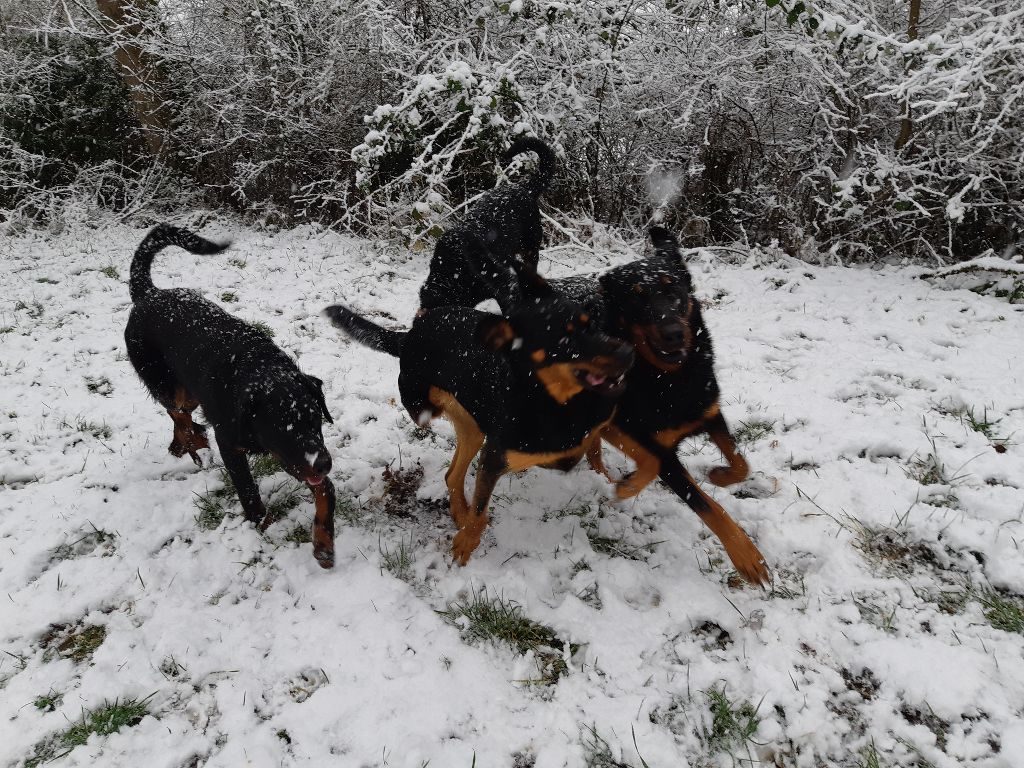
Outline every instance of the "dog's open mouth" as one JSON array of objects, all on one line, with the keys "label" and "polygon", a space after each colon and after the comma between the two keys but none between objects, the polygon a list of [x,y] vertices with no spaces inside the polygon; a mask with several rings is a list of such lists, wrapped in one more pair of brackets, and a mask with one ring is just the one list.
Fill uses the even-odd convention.
[{"label": "dog's open mouth", "polygon": [[575,372],[578,381],[587,389],[601,394],[612,395],[620,393],[625,387],[625,371],[616,375],[578,368]]}]

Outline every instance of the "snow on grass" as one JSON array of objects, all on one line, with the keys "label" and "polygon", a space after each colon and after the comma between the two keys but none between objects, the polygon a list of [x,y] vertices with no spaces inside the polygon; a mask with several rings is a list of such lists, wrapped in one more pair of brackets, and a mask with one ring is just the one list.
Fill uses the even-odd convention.
[{"label": "snow on grass", "polygon": [[[323,378],[336,423],[326,431],[338,493],[337,566],[322,572],[307,542],[312,500],[272,466],[262,467],[261,488],[281,517],[264,535],[245,523],[211,453],[204,470],[167,454],[171,422],[145,394],[126,360],[121,333],[130,307],[124,277],[142,231],[117,226],[8,240],[0,248],[0,612],[0,766],[56,757],[51,765],[461,767],[727,766],[752,760],[775,766],[1014,766],[1024,750],[1024,552],[1024,317],[1021,306],[963,289],[942,290],[907,271],[821,268],[757,258],[735,267],[707,252],[693,254],[692,268],[716,347],[724,407],[755,472],[730,490],[705,486],[753,536],[770,561],[776,582],[765,592],[742,585],[698,519],[662,488],[650,488],[630,503],[613,503],[607,483],[584,467],[566,475],[538,470],[503,479],[494,495],[493,524],[467,568],[452,567],[443,475],[454,445],[450,427],[416,428],[397,403],[397,362],[340,338],[318,312],[338,300],[393,326],[409,322],[427,258],[340,236],[303,230],[271,235],[217,225],[205,234],[235,238],[224,256],[196,257],[171,248],[154,265],[157,285],[190,286],[268,332],[308,371]],[[705,440],[683,444],[684,459],[699,479],[721,459]],[[624,259],[559,250],[552,275]],[[615,471],[628,464],[606,451]]]}]

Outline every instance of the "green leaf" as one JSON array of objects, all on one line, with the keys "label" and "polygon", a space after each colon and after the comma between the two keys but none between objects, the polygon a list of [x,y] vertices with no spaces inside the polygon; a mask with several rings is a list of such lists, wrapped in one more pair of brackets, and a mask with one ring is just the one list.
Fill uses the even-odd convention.
[{"label": "green leaf", "polygon": [[779,4],[781,0],[765,0],[766,6],[769,8],[776,7],[774,6],[780,5]]},{"label": "green leaf", "polygon": [[817,29],[820,25],[819,20],[811,16],[806,22],[809,29],[813,31]]},{"label": "green leaf", "polygon": [[803,2],[798,2],[789,12],[787,15],[787,24],[791,26],[799,19],[800,14],[805,11],[805,6]]}]

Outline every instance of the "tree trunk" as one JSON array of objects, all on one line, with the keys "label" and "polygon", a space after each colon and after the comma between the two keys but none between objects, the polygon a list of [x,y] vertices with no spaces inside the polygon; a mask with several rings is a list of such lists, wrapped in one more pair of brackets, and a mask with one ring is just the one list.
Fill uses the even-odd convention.
[{"label": "tree trunk", "polygon": [[145,32],[140,20],[143,12],[156,8],[156,0],[97,0],[97,6],[101,14],[105,29],[112,36],[115,45],[114,56],[118,66],[118,71],[129,92],[134,111],[141,125],[147,146],[154,155],[159,156],[164,152],[167,120],[158,88],[158,75],[138,41]]},{"label": "tree trunk", "polygon": [[[905,103],[905,112],[900,124],[900,129],[894,147],[898,150],[902,149],[911,139],[913,130],[913,123],[909,98]],[[910,0],[907,37],[910,42],[918,39],[918,24],[920,16],[921,0]]]}]

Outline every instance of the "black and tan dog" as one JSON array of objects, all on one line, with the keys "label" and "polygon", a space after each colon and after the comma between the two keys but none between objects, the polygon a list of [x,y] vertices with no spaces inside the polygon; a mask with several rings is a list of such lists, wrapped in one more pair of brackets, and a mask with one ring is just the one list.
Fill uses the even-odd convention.
[{"label": "black and tan dog", "polygon": [[[577,305],[535,280],[524,296],[501,302],[505,318],[459,306],[423,310],[408,332],[388,331],[338,305],[325,310],[333,323],[362,344],[400,358],[399,388],[403,404],[418,425],[442,415],[453,423],[457,438],[456,450],[446,476],[452,517],[458,529],[452,549],[455,560],[464,565],[477,547],[488,522],[488,503],[499,476],[537,466],[569,471],[598,443],[601,429],[609,422],[634,353],[629,345],[604,334]],[[472,505],[467,502],[465,491],[466,470],[480,452]]]},{"label": "black and tan dog", "polygon": [[150,275],[155,254],[170,244],[196,254],[215,254],[227,247],[165,223],[154,228],[137,248],[131,267],[129,288],[133,305],[125,332],[128,357],[147,390],[168,412],[174,424],[174,437],[168,451],[179,457],[187,453],[199,464],[198,449],[209,447],[205,426],[193,422],[191,414],[199,406],[213,427],[224,465],[239,496],[246,519],[263,527],[271,523],[246,460],[246,453],[271,453],[288,473],[312,487],[316,508],[313,530],[314,555],[323,568],[334,565],[334,488],[328,476],[332,461],[321,434],[323,420],[331,421],[319,379],[302,373],[291,358],[278,348],[264,332],[230,315],[192,290],[155,288]]},{"label": "black and tan dog", "polygon": [[552,179],[556,165],[554,152],[541,140],[533,137],[516,140],[505,154],[505,161],[509,162],[518,155],[532,151],[538,155],[538,167],[519,182],[506,184],[489,191],[473,204],[466,216],[448,229],[438,240],[431,262],[428,276],[420,291],[420,308],[428,309],[445,306],[473,306],[493,296],[488,283],[479,273],[492,262],[531,274],[536,272],[543,235],[541,216],[538,201]]},{"label": "black and tan dog", "polygon": [[[636,470],[615,484],[619,499],[633,497],[659,475],[696,512],[721,541],[738,572],[753,583],[764,583],[769,576],[763,557],[748,536],[718,503],[705,493],[678,461],[676,446],[687,437],[705,432],[724,455],[729,466],[714,467],[708,474],[712,483],[723,486],[741,481],[749,474],[748,464],[738,450],[721,410],[710,335],[703,321],[700,303],[693,295],[691,279],[674,236],[662,227],[652,227],[649,232],[655,251],[651,257],[614,268],[598,276],[583,276],[551,281],[551,287],[579,301],[595,319],[600,318],[606,332],[633,343],[638,360],[627,375],[626,388],[611,424],[604,431],[602,437],[636,462]],[[587,457],[592,465],[607,476],[598,444]]]}]

